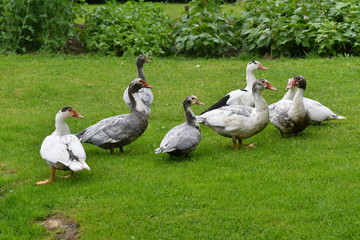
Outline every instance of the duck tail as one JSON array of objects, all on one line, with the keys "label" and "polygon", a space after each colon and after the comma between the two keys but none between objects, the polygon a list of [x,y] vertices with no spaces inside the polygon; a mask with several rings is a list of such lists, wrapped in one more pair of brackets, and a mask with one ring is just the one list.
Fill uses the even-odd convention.
[{"label": "duck tail", "polygon": [[336,119],[346,119],[346,117],[339,115],[338,116],[337,114]]},{"label": "duck tail", "polygon": [[76,161],[72,163],[71,164],[69,167],[71,170],[75,172],[83,170],[90,170],[90,167],[85,163],[87,162],[80,162]]}]

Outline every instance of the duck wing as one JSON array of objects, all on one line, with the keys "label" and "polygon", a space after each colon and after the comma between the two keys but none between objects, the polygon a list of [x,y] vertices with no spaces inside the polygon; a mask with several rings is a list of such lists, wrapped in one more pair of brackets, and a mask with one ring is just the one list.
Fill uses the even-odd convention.
[{"label": "duck wing", "polygon": [[220,108],[224,106],[227,106],[227,101],[229,100],[230,96],[228,93],[227,95],[218,101],[218,102],[211,106],[206,110],[199,115],[201,115],[212,110]]},{"label": "duck wing", "polygon": [[140,98],[144,104],[148,107],[152,104],[154,97],[152,92],[150,88],[141,88],[139,91]]},{"label": "duck wing", "polygon": [[68,167],[73,171],[79,171],[83,169],[90,170],[89,166],[85,163],[86,155],[82,145],[79,140],[75,135],[70,134],[70,135],[59,136],[55,136],[51,135],[45,138],[43,142],[40,150],[40,154],[50,165],[54,166],[60,163]]},{"label": "duck wing", "polygon": [[228,127],[235,124],[235,123],[239,123],[241,119],[248,118],[251,114],[253,111],[255,109],[249,106],[239,105],[235,105],[231,106],[227,106],[217,109],[211,111],[201,115],[196,118],[199,122],[209,126],[220,127]]},{"label": "duck wing", "polygon": [[184,151],[184,153],[187,153],[193,150],[198,144],[200,140],[201,136],[201,134],[199,128],[192,126],[191,126],[186,123],[184,123],[173,128],[166,134],[161,143],[159,148],[155,149],[156,153],[177,151],[176,150]]},{"label": "duck wing", "polygon": [[244,89],[237,89],[239,90],[235,90],[229,93],[230,98],[229,99],[227,102],[227,104],[228,106],[233,105],[242,105],[251,106],[255,106],[255,103],[254,98],[252,94],[252,92],[250,92]]},{"label": "duck wing", "polygon": [[114,143],[130,138],[136,138],[140,136],[145,130],[147,126],[147,119],[141,120],[137,118],[132,114],[125,114],[111,117],[104,119],[97,123],[89,127],[82,132],[77,135],[81,138],[81,142],[86,142],[91,143],[95,145],[101,145],[107,143]]},{"label": "duck wing", "polygon": [[270,105],[269,106],[269,118],[272,123],[276,126],[290,127],[292,126],[292,122],[290,120],[289,111],[293,103],[293,100],[283,99],[279,101]]},{"label": "duck wing", "polygon": [[304,104],[307,110],[309,111],[311,120],[316,122],[327,121],[325,120],[336,119],[344,119],[346,118],[335,113],[330,109],[319,102],[309,98],[304,98]]}]

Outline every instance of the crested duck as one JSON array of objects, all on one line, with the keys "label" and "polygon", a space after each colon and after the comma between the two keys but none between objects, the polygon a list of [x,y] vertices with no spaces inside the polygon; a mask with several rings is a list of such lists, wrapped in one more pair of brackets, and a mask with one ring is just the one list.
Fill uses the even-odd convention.
[{"label": "crested duck", "polygon": [[[139,90],[139,94],[141,99],[146,106],[148,111],[149,114],[150,112],[150,105],[152,104],[154,97],[152,92],[150,88],[143,88]],[[146,80],[144,72],[144,64],[147,63],[151,63],[151,61],[144,55],[140,55],[137,59],[136,64],[138,73],[137,77],[143,79],[145,82]],[[123,94],[123,100],[126,104],[129,110],[130,109],[131,111],[131,102],[129,98],[128,89],[127,87]]]},{"label": "crested duck", "polygon": [[130,101],[131,101],[132,113],[114,116],[104,119],[80,132],[81,133],[76,134],[78,138],[80,138],[81,142],[90,143],[105,149],[110,149],[111,153],[114,153],[114,148],[119,148],[120,152],[123,152],[123,146],[127,145],[134,141],[142,135],[146,129],[148,124],[148,112],[146,106],[141,100],[139,94],[139,90],[142,88],[153,88],[140,78],[137,78],[130,83],[128,92]]},{"label": "crested duck", "polygon": [[297,86],[297,90],[293,100],[283,99],[277,102],[270,105],[269,108],[270,121],[280,132],[283,137],[285,134],[298,133],[304,130],[310,123],[310,115],[304,104],[303,96],[306,88],[306,82],[305,78],[301,76],[297,76],[292,79],[288,84],[286,89],[290,89]]},{"label": "crested duck", "polygon": [[86,155],[84,149],[78,138],[74,135],[70,134],[70,130],[69,126],[65,123],[65,119],[73,117],[80,118],[85,118],[76,111],[76,110],[70,107],[64,107],[57,112],[55,119],[55,131],[50,135],[45,138],[41,146],[40,153],[41,156],[47,163],[51,168],[51,173],[49,179],[42,181],[38,181],[36,185],[41,185],[45,184],[50,183],[54,181],[55,173],[56,169],[61,170],[71,170],[71,176],[74,171],[79,171],[85,169],[90,171],[90,167],[85,163]]},{"label": "crested duck", "polygon": [[191,105],[195,104],[202,105],[204,104],[195,96],[191,95],[192,96],[187,96],[183,102],[183,106],[185,111],[186,119],[185,123],[174,127],[168,132],[160,143],[160,147],[155,150],[155,154],[163,153],[167,153],[172,156],[179,156],[183,155],[187,156],[190,152],[196,148],[200,141],[201,137],[200,127],[193,112],[192,113]]},{"label": "crested duck", "polygon": [[[319,102],[309,98],[304,97],[303,99],[305,107],[309,112],[311,121],[315,123],[321,123],[319,122],[335,119],[344,119],[346,118],[342,116],[335,113],[330,109]],[[296,92],[296,88],[290,88],[284,96],[283,99],[293,100],[295,96]],[[288,83],[290,83],[292,79],[288,79]]]},{"label": "crested duck", "polygon": [[252,90],[253,85],[256,80],[254,73],[255,70],[260,69],[264,70],[268,70],[268,68],[264,67],[261,63],[255,60],[248,63],[246,69],[246,79],[247,85],[244,89],[240,89],[229,92],[226,96],[219,100],[218,102],[211,106],[205,111],[200,114],[202,114],[213,109],[216,109],[224,106],[237,105],[255,106],[254,97],[253,99]]},{"label": "crested duck", "polygon": [[[269,111],[268,106],[265,100],[261,95],[263,89],[277,90],[265,79],[258,79],[253,84],[252,92],[255,103],[255,107],[253,107],[242,105],[238,105],[226,106],[206,112],[197,117],[198,122],[208,126],[222,136],[232,138],[234,149],[238,150],[239,147],[243,147],[242,139],[248,138],[262,131],[267,126],[269,118]],[[254,146],[252,143],[248,147]]]}]

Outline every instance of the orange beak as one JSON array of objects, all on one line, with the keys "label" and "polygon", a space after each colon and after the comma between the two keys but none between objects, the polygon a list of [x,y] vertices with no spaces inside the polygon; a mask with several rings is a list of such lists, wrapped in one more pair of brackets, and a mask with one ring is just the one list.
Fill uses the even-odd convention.
[{"label": "orange beak", "polygon": [[80,114],[75,110],[74,109],[70,111],[73,113],[73,117],[80,118],[86,118],[84,116]]},{"label": "orange beak", "polygon": [[263,66],[264,65],[260,64],[259,65],[258,69],[267,70],[268,70],[268,68]]},{"label": "orange beak", "polygon": [[205,104],[199,100],[194,104],[203,105]]},{"label": "orange beak", "polygon": [[267,83],[267,87],[265,88],[275,91],[276,91],[278,90],[274,87],[268,82]]},{"label": "orange beak", "polygon": [[143,81],[144,87],[149,88],[155,88],[153,86],[149,85],[148,84],[146,81]]}]

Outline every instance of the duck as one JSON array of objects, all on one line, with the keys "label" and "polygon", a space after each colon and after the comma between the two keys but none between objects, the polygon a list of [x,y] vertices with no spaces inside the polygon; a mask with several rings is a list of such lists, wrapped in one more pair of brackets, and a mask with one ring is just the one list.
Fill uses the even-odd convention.
[{"label": "duck", "polygon": [[285,133],[286,134],[297,134],[307,128],[310,123],[311,119],[309,111],[306,109],[303,98],[306,87],[306,81],[304,77],[300,76],[296,76],[290,80],[286,88],[287,90],[292,88],[297,87],[296,93],[292,101],[286,98],[279,101],[270,105],[269,108],[270,121],[280,132],[283,137]]},{"label": "duck", "polygon": [[[141,99],[146,106],[149,114],[151,111],[150,106],[153,102],[154,98],[153,94],[150,88],[143,88],[139,90],[139,94]],[[151,63],[151,62],[145,55],[141,55],[137,58],[136,63],[138,74],[137,78],[142,78],[145,82],[146,80],[144,72],[144,64],[147,63]],[[127,108],[132,111],[131,102],[128,93],[128,87],[124,90],[123,96],[123,100],[126,104]]]},{"label": "duck", "polygon": [[259,61],[253,60],[247,64],[246,71],[246,78],[247,86],[243,89],[238,89],[230,92],[216,103],[208,108],[208,109],[201,113],[202,114],[208,111],[219,108],[224,106],[239,105],[244,105],[253,107],[255,106],[255,102],[252,93],[252,89],[253,85],[256,80],[256,78],[254,74],[255,70],[259,69],[264,70],[268,70],[268,68],[262,65]]},{"label": "duck", "polygon": [[[316,124],[325,121],[337,119],[346,119],[346,117],[337,114],[330,109],[319,102],[315,100],[305,97],[303,97],[304,104],[306,109],[309,111],[310,115],[311,122]],[[296,88],[290,88],[284,96],[283,99],[293,100],[295,96],[296,92]],[[290,79],[292,78],[288,79],[288,83],[290,83],[292,79]]]},{"label": "duck", "polygon": [[276,91],[277,89],[271,85],[269,81],[265,79],[258,79],[253,83],[252,92],[251,90],[255,103],[255,107],[243,105],[238,105],[226,106],[206,112],[198,116],[197,117],[198,122],[207,126],[222,136],[232,138],[233,145],[234,149],[254,147],[256,146],[252,144],[244,147],[242,140],[249,138],[259,133],[267,126],[269,119],[269,112],[268,105],[264,98],[261,96],[261,92],[265,89]]},{"label": "duck", "polygon": [[106,118],[75,135],[84,143],[89,143],[104,149],[110,149],[110,151],[113,155],[115,148],[119,148],[120,153],[124,153],[123,146],[127,145],[139,138],[145,131],[148,125],[148,114],[147,107],[140,98],[139,94],[139,90],[143,88],[154,88],[148,84],[146,81],[140,78],[137,78],[130,82],[128,93],[131,104],[132,113],[119,115]]},{"label": "duck", "polygon": [[155,149],[155,154],[167,153],[171,156],[188,156],[188,154],[196,148],[200,141],[201,137],[201,133],[199,124],[196,119],[196,117],[191,108],[191,106],[195,104],[200,105],[205,105],[196,96],[192,95],[187,96],[183,102],[184,111],[185,111],[186,120],[183,124],[175,126],[171,130],[167,132],[165,136],[162,140],[159,148]]},{"label": "duck", "polygon": [[72,176],[73,172],[76,172],[82,170],[90,170],[90,167],[85,163],[86,158],[86,154],[84,149],[78,138],[73,134],[71,134],[69,126],[65,122],[65,120],[72,117],[79,118],[85,118],[71,107],[64,107],[58,111],[55,118],[55,131],[44,139],[41,146],[40,151],[41,156],[51,168],[51,173],[49,179],[42,181],[38,181],[36,185],[42,185],[50,183],[54,181],[55,175],[56,170],[69,170],[72,172],[66,177]]}]

